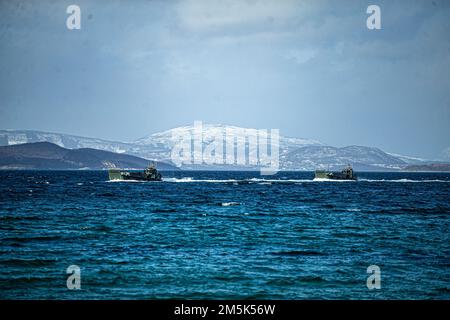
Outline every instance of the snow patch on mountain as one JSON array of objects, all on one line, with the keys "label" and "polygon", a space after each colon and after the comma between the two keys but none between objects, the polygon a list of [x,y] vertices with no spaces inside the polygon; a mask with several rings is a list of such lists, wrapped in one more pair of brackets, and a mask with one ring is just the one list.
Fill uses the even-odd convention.
[{"label": "snow patch on mountain", "polygon": [[414,164],[423,163],[427,161],[428,160],[423,159],[423,158],[407,156],[393,153],[386,153],[388,154],[395,157],[400,159],[409,164]]},{"label": "snow patch on mountain", "polygon": [[[369,170],[400,169],[411,163],[423,162],[423,159],[398,155],[384,152],[377,148],[361,146],[351,146],[340,148],[325,145],[317,140],[280,136],[279,142],[280,170],[289,170],[338,169],[348,164],[352,164],[357,170]],[[190,138],[194,136],[195,128],[193,124],[189,126],[183,126],[152,134],[130,142],[121,142],[63,134],[26,130],[0,130],[0,145],[10,145],[35,142],[50,142],[69,149],[89,148],[136,156],[151,160],[171,162],[171,150],[179,142],[181,137]],[[236,138],[238,142],[244,144],[251,139],[256,139],[257,129],[217,124],[202,123],[203,143],[204,149],[212,142],[214,137],[222,136],[226,132]],[[197,167],[206,168],[209,166],[204,164]]]}]

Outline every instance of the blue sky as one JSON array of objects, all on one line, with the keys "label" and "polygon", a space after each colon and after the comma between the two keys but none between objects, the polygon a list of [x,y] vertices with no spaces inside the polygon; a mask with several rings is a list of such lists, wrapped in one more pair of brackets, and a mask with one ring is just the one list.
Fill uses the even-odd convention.
[{"label": "blue sky", "polygon": [[[442,157],[442,151],[450,146],[450,1],[288,1],[99,1],[4,1],[0,1],[0,128],[43,130],[125,141],[177,126],[192,124],[194,120],[258,128],[279,128],[282,135],[316,139],[335,146],[364,145],[380,147],[385,151],[429,158]],[[381,7],[382,30],[366,29],[366,8],[370,3]],[[67,30],[66,25],[66,7],[75,3],[81,7],[81,30]]]}]

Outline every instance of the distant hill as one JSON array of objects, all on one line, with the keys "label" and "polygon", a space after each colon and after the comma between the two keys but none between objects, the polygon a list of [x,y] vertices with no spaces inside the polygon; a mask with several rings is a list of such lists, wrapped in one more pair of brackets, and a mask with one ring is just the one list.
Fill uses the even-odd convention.
[{"label": "distant hill", "polygon": [[[64,148],[49,142],[38,142],[34,143],[27,143],[0,147],[0,169],[104,169],[114,167],[118,168],[139,169],[143,169],[149,164],[148,160],[134,156],[89,148],[71,149]],[[157,162],[158,169],[165,170],[173,170],[178,168],[166,163]]]},{"label": "distant hill", "polygon": [[404,168],[404,171],[413,171],[432,172],[450,172],[450,164],[439,164],[435,163],[437,164],[429,164],[415,165],[411,165]]},{"label": "distant hill", "polygon": [[[387,153],[375,147],[363,146],[349,146],[340,148],[326,145],[317,140],[288,137],[280,135],[279,146],[280,170],[304,170],[327,169],[337,170],[348,164],[352,164],[355,170],[380,171],[402,170],[409,165],[419,165],[431,163],[428,160]],[[179,141],[179,137],[190,137],[194,134],[195,126],[190,125],[155,133],[134,141],[126,142],[114,141],[63,134],[28,130],[0,130],[0,145],[11,145],[36,142],[49,142],[68,149],[90,148],[122,154],[132,155],[139,158],[152,159],[166,163],[171,163],[171,152],[173,148]],[[224,130],[231,133],[238,141],[243,142],[257,139],[254,130],[240,127],[203,123],[203,147],[207,147],[211,142],[211,137],[223,134]],[[180,169],[207,170],[217,170],[256,169],[252,166],[195,164],[184,164]]]},{"label": "distant hill", "polygon": [[403,160],[384,152],[377,148],[361,146],[351,146],[339,148],[330,146],[306,146],[295,150],[285,155],[283,160],[284,166],[288,169],[294,169],[301,168],[305,170],[323,169],[340,170],[348,164],[351,164],[355,170],[362,171],[375,171],[398,170],[407,164]]}]

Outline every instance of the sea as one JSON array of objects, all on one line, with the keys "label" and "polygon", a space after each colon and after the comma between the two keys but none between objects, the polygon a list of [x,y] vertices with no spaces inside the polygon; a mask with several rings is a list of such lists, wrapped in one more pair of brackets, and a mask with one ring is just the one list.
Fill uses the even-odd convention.
[{"label": "sea", "polygon": [[0,171],[0,299],[312,299],[450,299],[450,173],[389,173],[359,172],[359,181],[314,181],[314,172],[281,172],[272,176],[261,176],[259,172],[217,171],[165,171],[163,182],[109,182],[107,171]]}]

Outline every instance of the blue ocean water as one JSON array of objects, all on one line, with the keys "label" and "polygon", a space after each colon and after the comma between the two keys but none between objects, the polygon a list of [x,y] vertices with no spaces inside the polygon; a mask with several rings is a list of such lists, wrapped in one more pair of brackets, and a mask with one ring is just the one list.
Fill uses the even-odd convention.
[{"label": "blue ocean water", "polygon": [[[164,172],[164,182],[108,182],[106,171],[1,171],[0,176],[0,299],[155,299],[160,298],[255,299],[450,299],[450,218],[450,173],[359,173],[360,180],[356,182],[314,182],[312,172],[284,172],[264,177],[255,172]],[[66,268],[74,264],[81,268],[81,290],[68,290]],[[378,265],[381,271],[381,289],[369,290],[366,285],[369,265]]]}]

